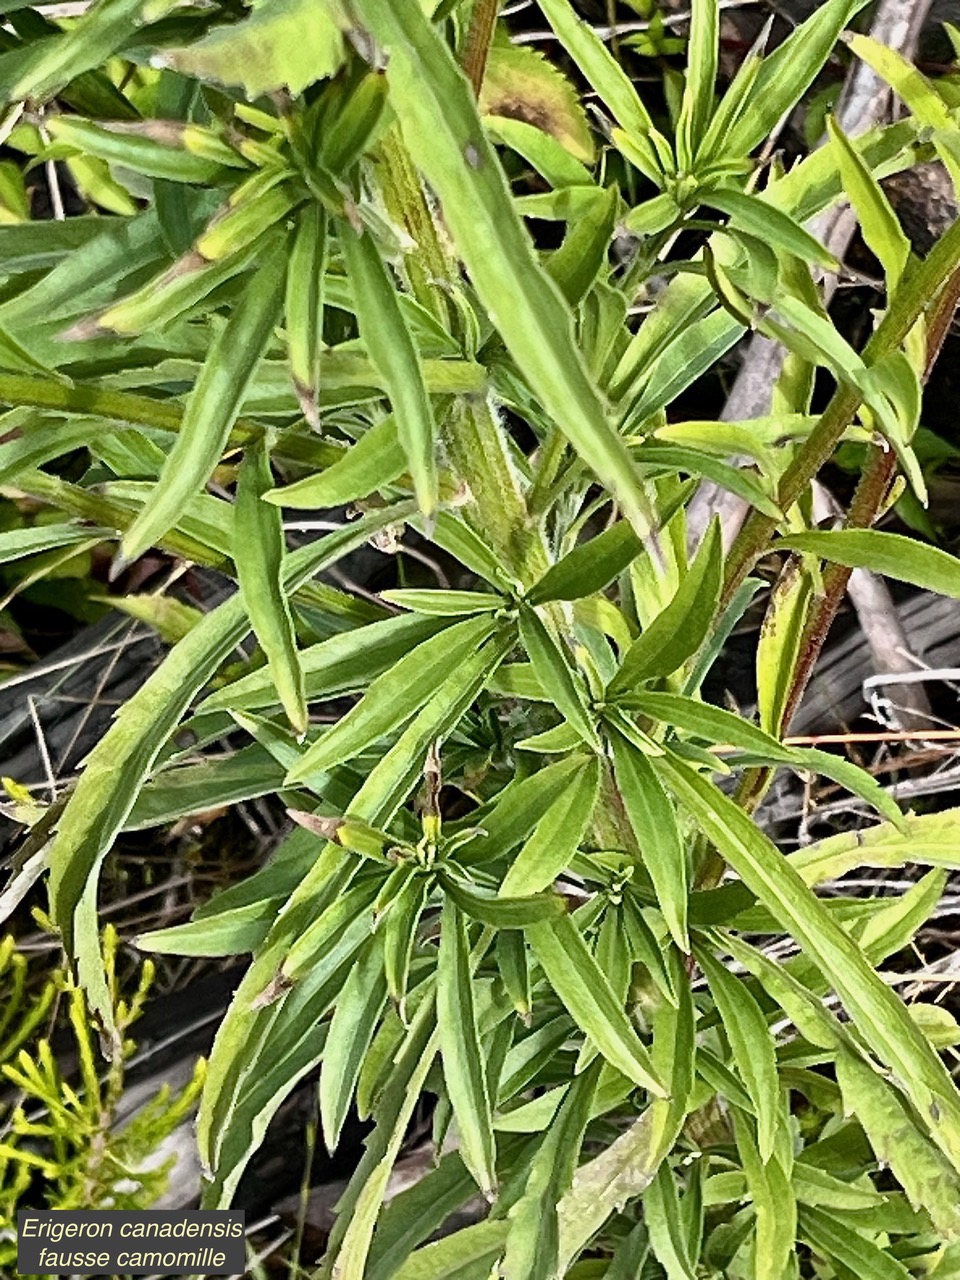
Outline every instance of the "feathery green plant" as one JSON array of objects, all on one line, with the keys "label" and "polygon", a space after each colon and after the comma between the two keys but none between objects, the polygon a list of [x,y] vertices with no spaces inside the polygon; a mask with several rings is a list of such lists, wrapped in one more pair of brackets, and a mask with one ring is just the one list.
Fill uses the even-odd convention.
[{"label": "feathery green plant", "polygon": [[[299,823],[268,866],[140,945],[182,955],[253,956],[213,1046],[198,1122],[209,1206],[226,1206],[281,1099],[318,1065],[323,1139],[334,1148],[351,1107],[375,1121],[318,1273],[328,1280],[571,1276],[881,1277],[953,1274],[960,1235],[960,1098],[939,1051],[956,1029],[924,1007],[908,1008],[876,970],[928,917],[957,858],[958,814],[904,815],[870,776],[840,758],[782,743],[853,566],[864,566],[960,598],[960,562],[943,551],[872,529],[897,470],[923,501],[923,476],[912,449],[922,390],[960,281],[960,225],[950,229],[922,262],[914,256],[877,179],[935,155],[959,174],[957,110],[914,68],[860,35],[850,47],[890,82],[910,114],[853,139],[832,123],[826,145],[788,170],[755,158],[781,118],[802,98],[864,0],[827,0],[774,51],[754,50],[719,95],[717,0],[694,0],[683,87],[671,118],[656,117],[569,0],[539,0],[542,12],[597,106],[592,128],[572,83],[537,55],[508,45],[488,0],[260,0],[249,8],[109,0],[60,25],[15,9],[0,64],[10,147],[66,165],[92,211],[84,217],[0,226],[0,399],[8,408],[0,471],[5,491],[38,500],[62,522],[0,535],[4,559],[116,538],[118,570],[152,546],[233,576],[239,591],[190,627],[93,749],[45,852],[52,914],[105,1032],[121,1045],[97,930],[98,872],[118,833],[246,797],[278,793]],[[878,811],[878,825],[784,856],[751,816],[776,768],[827,775]],[[804,224],[847,198],[885,274],[886,306],[863,352],[848,344],[826,313],[817,281],[839,264]],[[789,351],[769,416],[739,423],[676,420],[672,405],[752,329]],[[759,723],[703,702],[701,684],[765,578],[759,562],[780,564],[758,653]],[[367,541],[398,556],[412,533],[451,569],[452,586],[401,585],[373,602],[315,579]],[[864,442],[869,460],[842,528],[814,529],[809,486],[841,442]],[[421,1094],[435,1094],[436,1170],[386,1204],[389,1177]],[[688,550],[687,507],[701,477],[745,498],[752,514],[728,551],[715,524]],[[900,898],[819,897],[816,886],[856,865],[935,867]],[[312,543],[288,547],[281,512],[347,509],[356,516]],[[475,1225],[426,1243],[479,1188],[490,1207]],[[560,224],[559,248],[537,251],[526,218]],[[252,631],[260,658],[241,674],[224,664]],[[66,480],[55,461],[82,446],[90,468]],[[817,368],[837,383],[824,411],[811,408]],[[335,724],[308,714],[349,694],[356,700]],[[196,752],[238,732],[249,741],[230,755]],[[769,938],[796,942],[790,959],[771,959]],[[717,778],[740,774],[734,797]]]},{"label": "feathery green plant", "polygon": [[[154,977],[150,959],[143,964],[137,989],[128,1001],[120,996],[116,977],[117,933],[108,925],[103,940],[105,975],[121,1047],[102,1073],[98,1067],[96,1039],[83,994],[64,971],[54,971],[34,995],[27,995],[28,961],[9,934],[0,944],[0,972],[4,1009],[0,1030],[0,1068],[9,1098],[0,1109],[0,1265],[16,1266],[16,1210],[27,1204],[48,1209],[133,1209],[150,1207],[166,1187],[173,1158],[159,1165],[154,1158],[162,1143],[194,1111],[203,1081],[203,1060],[199,1061],[191,1082],[174,1096],[166,1085],[124,1125],[114,1128],[116,1110],[124,1089],[126,1065],[136,1046],[126,1033],[139,1017]],[[59,1065],[49,1040],[51,1025],[59,1005],[64,1004],[77,1055],[79,1078],[71,1083]]]}]

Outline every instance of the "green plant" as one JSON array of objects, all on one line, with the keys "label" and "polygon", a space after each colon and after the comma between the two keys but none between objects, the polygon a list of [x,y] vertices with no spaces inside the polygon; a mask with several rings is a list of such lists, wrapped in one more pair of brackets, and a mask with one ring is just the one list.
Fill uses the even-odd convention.
[{"label": "green plant", "polygon": [[[128,1002],[120,997],[116,977],[117,933],[110,925],[104,932],[105,975],[120,1046],[101,1077],[97,1064],[97,1048],[83,993],[64,971],[55,971],[32,996],[28,994],[28,962],[9,934],[0,945],[0,980],[3,984],[4,1011],[0,1032],[0,1071],[14,1100],[0,1108],[0,1263],[13,1268],[16,1262],[16,1210],[26,1204],[47,1209],[149,1208],[165,1188],[172,1161],[157,1164],[154,1158],[162,1143],[194,1110],[203,1080],[203,1061],[198,1063],[192,1082],[173,1097],[166,1085],[122,1127],[114,1128],[116,1109],[124,1088],[126,1063],[136,1046],[125,1034],[140,1015],[153,978],[153,962],[145,961],[136,992]],[[77,1053],[80,1081],[69,1082],[51,1049],[50,1034],[60,1002],[64,1002]]]},{"label": "green plant", "polygon": [[[615,60],[565,0],[539,5],[603,111],[601,159],[571,85],[532,56],[514,75],[515,115],[480,115],[497,5],[380,0],[263,0],[241,17],[223,8],[117,0],[55,30],[15,14],[0,77],[13,108],[10,146],[66,164],[99,216],[0,227],[8,283],[0,304],[0,394],[17,434],[0,446],[2,484],[63,514],[63,524],[2,534],[7,556],[119,538],[118,568],[153,546],[232,575],[238,593],[190,627],[92,752],[46,850],[51,910],[103,1029],[120,1046],[97,931],[97,874],[119,832],[249,796],[277,792],[300,823],[268,866],[207,902],[190,923],[146,935],[142,947],[188,955],[253,955],[213,1049],[198,1122],[209,1206],[226,1205],[280,1100],[319,1063],[323,1139],[333,1148],[351,1105],[376,1123],[343,1202],[321,1275],[341,1280],[486,1275],[500,1262],[507,1277],[747,1276],[953,1275],[960,1232],[960,1099],[938,1049],[956,1034],[952,1022],[902,1002],[876,969],[915,935],[956,863],[957,813],[905,817],[870,776],[841,758],[781,742],[854,565],[960,597],[960,562],[943,551],[872,528],[898,469],[922,502],[924,479],[912,448],[923,384],[953,310],[960,278],[960,225],[917,261],[877,180],[935,154],[956,174],[960,135],[953,109],[922,75],[861,36],[849,43],[895,86],[911,115],[853,140],[841,135],[785,173],[752,157],[811,83],[862,0],[828,0],[772,54],[753,53],[717,97],[718,4],[696,0],[675,126],[654,119]],[[862,354],[833,327],[810,271],[839,265],[802,225],[839,198],[849,198],[886,277],[886,308]],[[785,857],[751,817],[774,768],[826,774],[876,807],[881,823]],[[670,407],[752,327],[789,349],[770,417],[737,423],[669,420]],[[760,564],[779,564],[758,656],[758,724],[703,702],[701,683],[763,581]],[[370,539],[404,565],[408,529],[455,569],[451,588],[404,582],[372,603],[315,578]],[[809,486],[840,444],[866,445],[864,472],[842,529],[813,529]],[[437,1170],[384,1208],[390,1173],[421,1094],[436,1095]],[[745,497],[753,513],[726,555],[716,524],[688,555],[686,507],[701,476]],[[854,866],[936,867],[901,898],[819,897],[815,886]],[[312,543],[289,550],[280,511],[352,507],[362,514]],[[424,1243],[479,1188],[491,1204],[483,1220],[435,1243]],[[561,247],[537,253],[523,218],[563,223]],[[348,694],[358,699],[336,724],[310,723],[309,708]],[[91,464],[79,481],[46,465],[82,446]],[[259,660],[241,673],[223,666],[252,630]],[[810,408],[817,367],[837,381],[825,411]],[[637,324],[631,311],[653,277],[670,277]],[[543,130],[525,120],[525,92],[549,103]],[[793,938],[800,953],[775,962],[762,941]],[[196,753],[240,732],[246,743],[229,755]],[[617,230],[633,238],[625,262],[609,257]],[[643,197],[629,204],[604,165]],[[733,799],[714,779],[738,771]]]}]

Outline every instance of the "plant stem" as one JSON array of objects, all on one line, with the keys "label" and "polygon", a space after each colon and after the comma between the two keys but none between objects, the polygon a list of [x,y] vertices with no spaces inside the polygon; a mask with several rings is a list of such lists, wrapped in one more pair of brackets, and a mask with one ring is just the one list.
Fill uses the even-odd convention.
[{"label": "plant stem", "polygon": [[524,586],[529,587],[546,571],[550,562],[538,523],[531,518],[518,473],[510,456],[506,435],[487,399],[476,396],[464,399],[460,412],[451,417],[445,431],[445,444],[455,475],[468,486],[470,501],[464,511],[475,512],[474,524],[477,532],[490,543]]},{"label": "plant stem", "polygon": [[392,217],[403,226],[417,244],[417,252],[405,255],[403,265],[412,294],[447,329],[449,322],[446,302],[437,285],[449,278],[449,265],[415,168],[403,141],[399,126],[395,126],[388,131],[381,144],[381,185],[386,206]]},{"label": "plant stem", "polygon": [[[864,361],[869,367],[897,350],[919,318],[929,312],[938,315],[942,294],[944,304],[955,303],[955,274],[960,263],[960,224],[958,220],[940,239],[920,266],[902,284],[883,319],[864,350]],[[863,400],[863,393],[852,384],[842,383],[838,387],[813,431],[782,477],[777,497],[778,505],[785,511],[792,507],[831,456]],[[728,556],[721,608],[725,607],[756,561],[767,549],[770,538],[777,526],[777,520],[754,511],[745,523]]]},{"label": "plant stem", "polygon": [[[781,733],[785,733],[800,704],[847,589],[852,570],[845,566],[830,563],[823,573],[823,593],[816,602],[804,628],[798,661],[793,673],[781,721]],[[862,529],[871,527],[881,510],[896,472],[896,455],[891,448],[872,447],[871,455],[858,484],[845,521],[845,528]],[[927,349],[923,383],[927,382],[938,357],[960,299],[960,267],[956,267],[938,296],[928,322]],[[745,772],[737,791],[738,802],[750,812],[759,803],[773,773],[769,767]]]},{"label": "plant stem", "polygon": [[462,58],[463,69],[473,88],[475,95],[479,98],[483,83],[489,51],[496,25],[499,8],[499,0],[476,0],[465,42]]},{"label": "plant stem", "polygon": [[[831,565],[824,571],[824,590],[806,625],[798,665],[794,674],[784,711],[782,730],[786,731],[806,689],[814,667],[843,598],[852,570],[842,565]],[[881,511],[896,470],[896,456],[892,450],[875,447],[858,484],[845,523],[847,528],[870,528]],[[956,267],[938,296],[928,321],[927,346],[923,383],[927,382],[939,355],[960,299],[960,267]]]}]

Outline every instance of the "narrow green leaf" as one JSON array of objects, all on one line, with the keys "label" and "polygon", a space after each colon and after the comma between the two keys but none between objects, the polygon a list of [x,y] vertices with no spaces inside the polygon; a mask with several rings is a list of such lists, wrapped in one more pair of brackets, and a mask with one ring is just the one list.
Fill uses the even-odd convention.
[{"label": "narrow green leaf", "polygon": [[835,257],[794,219],[760,197],[725,188],[718,188],[702,194],[703,203],[728,215],[731,226],[759,239],[773,248],[815,263],[828,269],[837,269],[839,265]]},{"label": "narrow green leaf", "polygon": [[253,276],[227,322],[214,341],[188,402],[181,426],[153,494],[124,536],[121,555],[128,562],[139,556],[176,524],[184,505],[205,485],[221,456],[247,390],[279,316],[284,278],[282,258],[276,253],[266,258]]},{"label": "narrow green leaf", "polygon": [[944,1066],[911,1019],[903,1003],[877,974],[857,945],[805,885],[789,863],[743,810],[683,762],[666,755],[654,762],[667,783],[744,882],[793,935],[830,985],[836,990],[870,1049],[896,1072],[938,1144],[956,1167],[960,1168],[960,1099]]},{"label": "narrow green leaf", "polygon": [[[590,468],[614,495],[639,534],[644,537],[652,525],[648,504],[623,442],[612,423],[606,406],[587,370],[575,340],[569,307],[537,258],[529,236],[520,219],[502,168],[484,133],[471,90],[441,36],[417,5],[396,6],[388,0],[358,0],[355,8],[360,21],[389,56],[387,75],[392,103],[400,121],[407,146],[443,204],[444,219],[481,300],[537,399]],[[638,102],[631,86],[630,99]]]},{"label": "narrow green leaf", "polygon": [[291,945],[281,967],[282,978],[295,983],[308,977],[312,980],[322,964],[332,973],[342,963],[354,956],[374,930],[374,903],[383,881],[366,876],[361,882],[358,877],[351,887],[328,906]]},{"label": "narrow green leaf", "polygon": [[886,82],[903,101],[919,123],[932,131],[932,140],[955,185],[960,181],[960,146],[956,134],[956,123],[950,108],[933,83],[897,50],[865,35],[855,34],[848,37],[848,43],[854,54],[865,62]]},{"label": "narrow green leaf", "polygon": [[421,510],[428,515],[434,511],[437,501],[436,425],[417,350],[398,302],[396,290],[377,246],[369,232],[359,235],[351,228],[341,223],[340,242],[350,281],[361,336],[370,357],[382,377],[396,420],[398,438],[406,457]]},{"label": "narrow green leaf", "polygon": [[267,657],[270,673],[291,726],[298,735],[305,734],[308,723],[304,676],[300,663],[291,608],[282,588],[285,545],[280,512],[262,501],[263,494],[273,485],[269,455],[265,440],[247,449],[238,474],[233,551],[241,596],[254,632]]},{"label": "narrow green leaf", "polygon": [[65,334],[66,338],[81,339],[115,333],[124,336],[141,335],[161,330],[189,312],[195,316],[212,309],[214,304],[205,301],[219,288],[247,269],[256,255],[266,247],[263,243],[212,262],[202,260],[192,248],[164,272],[132,292],[112,302],[106,310],[79,319]]},{"label": "narrow green leaf", "polygon": [[689,951],[687,928],[688,879],[687,856],[674,809],[647,757],[614,731],[611,736],[616,782],[631,825],[638,841],[643,862],[653,882],[659,906],[672,936],[684,953]]},{"label": "narrow green leaf", "polygon": [[453,900],[464,915],[498,929],[519,929],[558,917],[567,911],[565,899],[559,894],[552,892],[539,892],[521,895],[511,895],[486,893],[445,871],[440,872],[440,882],[446,894]]},{"label": "narrow green leaf", "polygon": [[522,1195],[509,1213],[509,1226],[503,1263],[503,1275],[523,1276],[525,1280],[551,1280],[558,1275],[560,1245],[558,1207],[560,1200],[572,1184],[599,1077],[597,1066],[576,1077],[566,1089],[558,1111],[532,1160]]},{"label": "narrow green leaf", "polygon": [[67,524],[59,524],[16,529],[0,533],[0,564],[5,564],[33,555],[71,545],[113,536],[111,530]]},{"label": "narrow green leaf", "polygon": [[687,50],[687,66],[677,126],[677,140],[678,160],[683,171],[692,170],[694,157],[704,136],[714,106],[714,89],[717,73],[719,50],[719,0],[693,0]]},{"label": "narrow green leaf", "polygon": [[629,706],[673,728],[683,730],[710,743],[732,745],[774,762],[788,763],[795,758],[794,749],[782,746],[776,739],[748,721],[724,709],[682,695],[643,690],[629,696]]},{"label": "narrow green leaf", "polygon": [[511,781],[496,797],[490,807],[471,815],[471,822],[481,824],[482,833],[462,849],[460,856],[464,865],[475,865],[501,858],[526,839],[553,804],[566,790],[573,778],[589,757],[582,755],[571,755],[548,765],[528,777]]},{"label": "narrow green leaf", "polygon": [[[475,1196],[475,1184],[464,1166],[459,1152],[449,1152],[439,1158],[434,1168],[395,1196],[387,1203],[378,1223],[371,1251],[367,1280],[398,1280],[414,1271],[414,1280],[431,1280],[434,1274],[425,1262],[424,1250],[420,1249],[411,1261],[410,1270],[405,1264],[413,1250],[425,1241],[434,1237],[449,1217]],[[446,1242],[452,1238],[448,1235],[441,1238]]]},{"label": "narrow green leaf", "polygon": [[197,919],[178,926],[150,931],[135,938],[137,948],[148,952],[178,956],[229,957],[253,952],[263,940],[285,899],[281,896],[273,896],[260,901],[220,912],[212,918]]},{"label": "narrow green leaf", "polygon": [[859,1280],[909,1280],[910,1274],[906,1266],[889,1252],[873,1242],[838,1225],[831,1214],[825,1210],[806,1205],[801,1207],[799,1215],[799,1233],[818,1256],[836,1262],[856,1275]]},{"label": "narrow green leaf", "polygon": [[532,1011],[529,966],[527,960],[526,944],[522,931],[516,930],[499,930],[495,942],[496,956],[498,971],[514,1007],[521,1017],[528,1020]]},{"label": "narrow green leaf", "polygon": [[521,119],[499,115],[485,115],[484,122],[488,135],[517,153],[555,189],[590,187],[592,181],[589,169],[571,154],[561,142],[543,130]]},{"label": "narrow green leaf", "polygon": [[550,633],[544,623],[533,609],[522,608],[519,615],[520,635],[538,679],[561,713],[585,742],[599,751],[600,744],[592,715],[587,704],[586,695],[578,676],[571,667],[559,644]]},{"label": "narrow green leaf", "polygon": [[623,572],[642,549],[641,541],[627,522],[619,521],[595,537],[576,546],[549,569],[527,594],[526,599],[529,604],[535,605],[554,600],[576,600],[601,591]]},{"label": "narrow green leaf", "polygon": [[809,553],[851,568],[863,568],[950,597],[960,599],[960,559],[946,552],[905,536],[872,530],[857,529],[792,534],[776,543],[790,550]]},{"label": "narrow green leaf", "polygon": [[718,146],[717,155],[739,159],[752,151],[769,136],[785,113],[793,108],[822,69],[840,35],[856,14],[865,7],[866,0],[826,0],[769,56],[764,59],[740,118],[723,141],[722,151]]},{"label": "narrow green leaf", "polygon": [[795,761],[799,766],[808,765],[810,769],[834,781],[862,799],[901,830],[906,831],[904,815],[895,800],[867,770],[850,761],[827,752],[809,748],[791,748]]},{"label": "narrow green leaf", "polygon": [[541,817],[533,833],[521,847],[502,882],[499,893],[505,896],[519,896],[538,892],[550,885],[568,867],[590,823],[599,792],[601,767],[599,757],[590,757],[574,774],[567,787]]},{"label": "narrow green leaf", "polygon": [[719,523],[713,522],[671,602],[637,639],[625,656],[620,669],[607,688],[608,696],[615,696],[632,690],[643,681],[673,672],[697,651],[704,639],[717,607],[722,571],[722,558]]},{"label": "narrow green leaf", "polygon": [[489,593],[472,591],[417,589],[400,589],[380,592],[381,598],[406,609],[430,616],[447,617],[494,611],[505,608],[506,602],[503,597]]},{"label": "narrow green leaf", "polygon": [[602,1056],[636,1084],[657,1096],[664,1096],[665,1090],[653,1070],[648,1052],[639,1039],[622,1007],[617,1001],[604,974],[600,970],[575,923],[568,915],[553,921],[529,927],[525,932],[551,985],[580,1028],[597,1046]]},{"label": "narrow green leaf", "polygon": [[231,754],[205,758],[201,763],[163,770],[157,778],[143,786],[132,811],[124,825],[124,830],[142,830],[176,821],[183,817],[276,792],[282,785],[283,771],[259,745],[251,745]]},{"label": "narrow green leaf", "polygon": [[378,1216],[386,1196],[389,1179],[437,1051],[439,1034],[434,1028],[433,1001],[425,1001],[408,1033],[383,1097],[383,1119],[366,1141],[364,1156],[338,1206],[340,1216],[331,1234],[327,1255],[328,1265],[332,1262],[331,1280],[350,1280],[363,1275]]},{"label": "narrow green leaf", "polygon": [[648,139],[657,133],[650,115],[628,76],[588,23],[579,18],[567,0],[544,0],[542,10],[561,43],[643,157],[642,173],[655,182],[660,176],[660,166],[655,152]]},{"label": "narrow green leaf", "polygon": [[125,166],[148,177],[189,184],[206,183],[222,175],[225,161],[245,168],[246,164],[232,148],[220,142],[215,158],[184,147],[184,129],[175,125],[167,130],[154,130],[166,134],[163,141],[148,132],[149,127],[140,122],[118,121],[98,122],[67,115],[56,115],[48,119],[47,129],[54,142],[105,161]]},{"label": "narrow green leaf", "polygon": [[843,132],[832,114],[827,120],[827,131],[836,154],[844,191],[856,211],[862,234],[868,246],[882,265],[888,290],[892,292],[898,287],[910,255],[911,247],[885,192],[860,155]]},{"label": "narrow green leaf", "polygon": [[886,822],[861,830],[828,837],[790,855],[790,862],[810,887],[828,880],[841,877],[849,871],[862,866],[897,868],[913,862],[923,865],[954,867],[960,860],[960,809],[921,815],[905,814],[903,830]]},{"label": "narrow green leaf", "polygon": [[[26,97],[44,99],[76,78],[107,60],[129,37],[131,26],[142,19],[144,0],[119,0],[119,3],[93,6],[79,17],[69,32],[32,41],[22,48],[12,50],[0,60],[0,80],[4,85],[4,99],[11,102],[23,101]],[[161,4],[157,17],[165,7]]]},{"label": "narrow green leaf", "polygon": [[551,729],[519,740],[516,744],[518,750],[531,751],[546,754],[559,754],[564,755],[577,750],[582,744],[582,738],[569,722],[565,721]]},{"label": "narrow green leaf", "polygon": [[327,1150],[332,1152],[337,1148],[340,1136],[353,1096],[363,1059],[368,1049],[382,1012],[386,995],[382,946],[379,939],[373,939],[364,949],[353,965],[337,1000],[323,1052],[319,1090],[321,1123]]},{"label": "narrow green leaf", "polygon": [[747,987],[705,948],[697,948],[696,957],[706,977],[724,1026],[737,1069],[750,1097],[757,1119],[759,1155],[765,1164],[772,1156],[780,1109],[780,1089],[774,1040],[761,1009]]},{"label": "narrow green leaf", "polygon": [[718,360],[738,342],[746,327],[744,322],[732,316],[722,307],[701,318],[692,320],[671,334],[669,344],[652,362],[641,393],[636,398],[624,399],[621,403],[627,425],[644,423],[672,402],[716,364]]},{"label": "narrow green leaf", "polygon": [[[780,1163],[784,1145],[765,1163],[761,1160],[749,1122],[742,1114],[734,1113],[734,1129],[737,1148],[746,1177],[748,1191],[753,1204],[755,1219],[753,1256],[756,1276],[783,1276],[791,1255],[795,1254],[797,1212],[795,1196],[789,1174]],[[793,1156],[790,1150],[788,1160]]]},{"label": "narrow green leaf", "polygon": [[669,1280],[696,1280],[684,1237],[680,1206],[675,1177],[668,1163],[664,1160],[643,1197],[644,1220],[647,1225],[651,1245]]},{"label": "narrow green leaf", "polygon": [[407,879],[388,908],[383,928],[384,948],[384,970],[388,993],[403,1015],[410,965],[416,940],[417,927],[430,890],[430,877],[416,874],[416,869],[411,867]]},{"label": "narrow green leaf", "polygon": [[496,1188],[496,1155],[492,1124],[492,1109],[487,1087],[476,1016],[466,925],[462,914],[451,898],[446,896],[442,910],[437,978],[437,1018],[445,1082],[457,1123],[462,1158],[484,1195],[491,1196]]},{"label": "narrow green leaf", "polygon": [[350,805],[350,814],[357,816],[372,808],[387,815],[387,822],[422,777],[423,763],[430,748],[453,729],[484,687],[487,680],[516,642],[515,628],[501,626],[482,644],[469,651],[437,685],[435,692],[409,724],[394,744],[371,770]]},{"label": "narrow green leaf", "polygon": [[[404,615],[373,622],[332,636],[301,651],[300,660],[305,677],[307,698],[313,700],[362,688],[447,624],[440,620],[413,615]],[[262,710],[279,705],[269,670],[261,668],[224,685],[206,697],[197,708],[199,714],[223,708],[234,710]]]},{"label": "narrow green leaf", "polygon": [[288,776],[288,783],[302,780],[312,773],[349,760],[412,717],[437,690],[437,669],[453,669],[495,632],[497,625],[487,614],[451,625],[413,649],[369,685],[363,698],[335,725],[308,749]]},{"label": "narrow green leaf", "polygon": [[569,304],[575,307],[582,301],[607,266],[610,245],[614,235],[617,213],[620,206],[620,195],[615,185],[601,191],[583,216],[570,224],[561,247],[550,255],[546,264],[549,274],[559,286]]},{"label": "narrow green leaf", "polygon": [[738,495],[759,511],[780,521],[784,515],[768,492],[764,481],[746,467],[733,465],[704,451],[666,443],[656,440],[646,439],[641,446],[632,450],[638,466],[649,474],[669,474],[679,472],[707,478],[722,488]]},{"label": "narrow green leaf", "polygon": [[312,201],[300,210],[292,237],[287,271],[284,314],[289,362],[295,388],[306,419],[314,427],[319,426],[318,398],[323,316],[323,286],[327,265],[327,213],[318,201]]},{"label": "narrow green leaf", "polygon": [[395,416],[389,415],[368,428],[355,444],[349,447],[340,459],[322,471],[265,494],[265,500],[285,508],[313,510],[343,505],[364,497],[389,484],[402,474],[406,466],[406,457],[399,440]]}]

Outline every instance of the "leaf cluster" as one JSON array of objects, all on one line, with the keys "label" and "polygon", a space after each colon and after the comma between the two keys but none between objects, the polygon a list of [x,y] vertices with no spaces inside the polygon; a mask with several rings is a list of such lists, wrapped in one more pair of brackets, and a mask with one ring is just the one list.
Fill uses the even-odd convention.
[{"label": "leaf cluster", "polygon": [[[190,922],[142,936],[144,950],[252,960],[217,1033],[198,1115],[208,1206],[225,1206],[283,1098],[317,1068],[323,1140],[335,1149],[351,1107],[374,1123],[319,1272],[326,1280],[487,1276],[638,1276],[830,1277],[950,1274],[960,1233],[960,1097],[939,1051],[958,1034],[951,1018],[903,1003],[878,970],[930,916],[956,857],[957,814],[904,815],[875,779],[843,758],[783,743],[830,563],[876,570],[960,598],[960,566],[947,552],[869,527],[888,494],[848,528],[816,529],[809,484],[844,440],[893,456],[919,502],[925,485],[913,447],[937,314],[960,262],[960,228],[951,229],[922,263],[914,257],[878,180],[933,154],[957,170],[957,110],[917,71],[859,36],[851,48],[892,84],[909,114],[853,140],[831,123],[828,143],[786,173],[755,154],[806,91],[863,2],[827,0],[772,53],[762,40],[718,93],[718,3],[694,0],[683,87],[668,118],[654,117],[607,47],[564,0],[539,7],[600,107],[599,134],[556,68],[493,42],[487,91],[472,92],[485,5],[388,0],[262,0],[241,16],[216,7],[111,0],[54,29],[17,19],[0,71],[13,122],[7,141],[28,157],[65,164],[91,209],[82,218],[0,225],[1,483],[21,514],[0,540],[3,564],[115,544],[114,578],[149,548],[222,571],[238,590],[204,616],[173,606],[177,641],[93,749],[50,839],[20,875],[48,874],[51,911],[87,996],[71,991],[81,1026],[85,999],[117,1046],[123,1029],[97,927],[98,873],[117,836],[227,803],[276,794],[296,822],[267,866],[203,903]],[[857,839],[839,836],[787,857],[723,780],[783,768],[829,776],[881,819]],[[830,320],[818,281],[840,265],[805,225],[840,199],[849,200],[884,272],[885,304],[863,353]],[[787,349],[768,416],[744,422],[678,421],[672,407],[752,329]],[[757,656],[758,722],[704,702],[701,686],[774,562],[778,567]],[[818,895],[816,885],[857,865],[930,865],[914,888],[892,899]],[[434,1095],[435,1170],[391,1200],[389,1182],[419,1097]],[[739,496],[753,512],[735,546],[687,517],[701,479]],[[394,558],[397,586],[371,597],[321,577],[368,543]],[[447,1238],[430,1239],[478,1191],[490,1205],[482,1219]],[[51,1105],[67,1086],[42,1062],[29,1077]],[[538,249],[529,219],[561,223],[559,248]],[[410,550],[445,569],[434,585],[409,574]],[[818,369],[837,385],[826,412],[812,410]],[[295,546],[296,513],[325,534]],[[155,597],[129,611],[171,624]],[[238,666],[235,651],[252,634],[257,652]],[[80,476],[62,461],[82,449]]]}]

